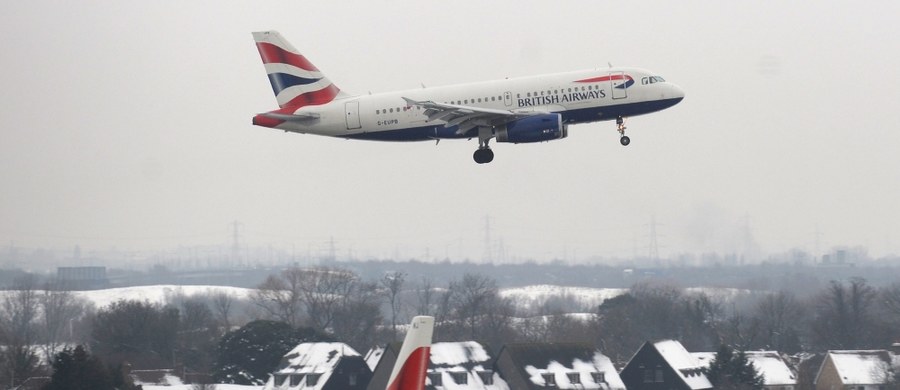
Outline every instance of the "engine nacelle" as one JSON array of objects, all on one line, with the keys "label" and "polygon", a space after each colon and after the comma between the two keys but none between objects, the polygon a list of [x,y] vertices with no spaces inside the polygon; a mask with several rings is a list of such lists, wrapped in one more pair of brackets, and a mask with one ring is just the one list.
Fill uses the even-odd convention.
[{"label": "engine nacelle", "polygon": [[497,142],[521,143],[529,143],[549,141],[564,138],[568,136],[567,127],[562,121],[560,114],[542,114],[527,117],[514,121],[508,123],[497,131],[496,136]]}]

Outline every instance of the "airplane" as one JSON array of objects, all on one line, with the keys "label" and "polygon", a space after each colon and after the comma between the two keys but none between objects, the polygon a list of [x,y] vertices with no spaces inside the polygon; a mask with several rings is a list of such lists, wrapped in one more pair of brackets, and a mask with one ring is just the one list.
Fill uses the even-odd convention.
[{"label": "airplane", "polygon": [[412,320],[389,379],[386,390],[425,390],[425,385],[427,368],[430,358],[430,348],[433,334],[434,318],[429,316],[416,316]]},{"label": "airplane", "polygon": [[567,138],[569,125],[615,119],[622,146],[630,144],[630,138],[625,135],[625,120],[629,117],[656,112],[676,105],[685,97],[683,90],[653,72],[636,68],[611,67],[454,85],[361,95],[350,95],[338,87],[275,30],[252,33],[280,109],[254,115],[252,121],[254,125],[292,132],[353,139],[383,141],[418,141],[478,138],[479,146],[472,156],[477,164],[491,163],[495,155],[489,145],[490,140],[508,143],[535,143]]}]

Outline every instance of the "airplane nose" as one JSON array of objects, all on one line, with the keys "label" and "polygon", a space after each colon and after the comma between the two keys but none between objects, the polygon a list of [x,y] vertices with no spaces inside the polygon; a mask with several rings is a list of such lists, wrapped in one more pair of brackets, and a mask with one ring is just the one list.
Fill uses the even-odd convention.
[{"label": "airplane nose", "polygon": [[679,86],[672,84],[671,85],[671,92],[672,96],[680,101],[681,100],[685,97],[685,93],[684,92]]}]

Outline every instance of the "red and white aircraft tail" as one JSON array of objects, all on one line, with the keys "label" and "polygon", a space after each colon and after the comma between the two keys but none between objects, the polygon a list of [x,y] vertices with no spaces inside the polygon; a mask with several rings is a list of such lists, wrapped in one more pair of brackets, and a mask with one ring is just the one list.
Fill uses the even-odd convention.
[{"label": "red and white aircraft tail", "polygon": [[434,318],[429,316],[415,316],[412,321],[389,379],[386,390],[425,390],[426,373],[430,357],[430,348],[433,334]]}]

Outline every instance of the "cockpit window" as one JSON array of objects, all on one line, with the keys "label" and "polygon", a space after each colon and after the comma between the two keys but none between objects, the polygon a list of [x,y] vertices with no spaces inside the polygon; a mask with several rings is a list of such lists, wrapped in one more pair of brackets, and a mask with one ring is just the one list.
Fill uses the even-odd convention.
[{"label": "cockpit window", "polygon": [[642,80],[642,84],[644,85],[651,84],[659,82],[665,82],[665,81],[662,77],[658,76],[651,76],[649,77],[643,77]]}]

